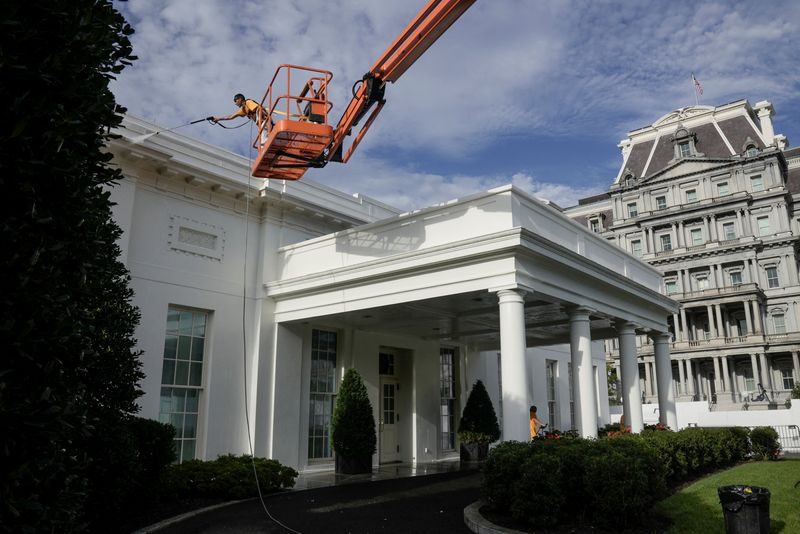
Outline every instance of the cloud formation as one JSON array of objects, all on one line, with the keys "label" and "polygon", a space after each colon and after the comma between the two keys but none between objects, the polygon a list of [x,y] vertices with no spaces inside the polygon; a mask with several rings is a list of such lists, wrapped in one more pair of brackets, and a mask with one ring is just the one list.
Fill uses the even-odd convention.
[{"label": "cloud formation", "polygon": [[[800,2],[647,0],[633,3],[616,0],[506,0],[502,2],[477,1],[399,81],[387,89],[388,104],[349,164],[309,171],[309,178],[351,192],[360,192],[401,208],[418,208],[512,181],[565,207],[606,188],[622,163],[616,144],[631,129],[647,125],[674,108],[695,104],[690,75],[693,71],[705,89],[701,104],[718,105],[747,97],[752,104],[766,98],[776,106],[776,131],[800,143],[800,67],[796,43],[800,24]],[[368,0],[308,0],[292,3],[269,0],[221,0],[150,2],[133,0],[116,4],[136,30],[132,40],[139,59],[112,86],[119,102],[133,114],[170,128],[207,115],[232,113],[232,95],[238,91],[260,100],[277,65],[285,63],[313,66],[333,71],[334,121],[349,101],[351,88],[422,7],[425,1],[379,2]],[[225,130],[201,124],[180,131],[247,156],[251,129]],[[591,162],[576,170],[576,154],[592,154]],[[561,140],[547,144],[544,150],[541,139]]]}]

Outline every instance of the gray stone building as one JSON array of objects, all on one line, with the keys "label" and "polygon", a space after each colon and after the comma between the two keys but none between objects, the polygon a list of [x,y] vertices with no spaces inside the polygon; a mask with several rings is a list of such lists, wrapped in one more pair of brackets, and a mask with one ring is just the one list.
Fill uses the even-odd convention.
[{"label": "gray stone building", "polygon": [[[800,282],[797,263],[800,208],[800,149],[789,149],[785,136],[775,134],[772,122],[773,106],[764,100],[752,106],[745,99],[716,107],[694,106],[672,111],[648,126],[634,130],[619,144],[624,161],[608,193],[581,200],[579,205],[565,209],[565,214],[657,268],[663,275],[662,291],[682,304],[679,311],[670,318],[673,389],[677,401],[707,401],[711,410],[781,409],[800,376]],[[640,382],[643,402],[656,402],[657,394],[652,341],[642,334],[638,339]],[[619,367],[619,351],[615,341],[606,341],[608,361]]]}]

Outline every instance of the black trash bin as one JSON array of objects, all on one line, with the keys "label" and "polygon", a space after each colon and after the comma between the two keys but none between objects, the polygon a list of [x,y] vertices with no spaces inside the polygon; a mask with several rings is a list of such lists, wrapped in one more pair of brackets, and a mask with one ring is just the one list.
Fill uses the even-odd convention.
[{"label": "black trash bin", "polygon": [[731,485],[718,487],[718,494],[723,510],[726,534],[769,534],[770,522],[769,513],[770,491],[766,488],[742,485]]}]

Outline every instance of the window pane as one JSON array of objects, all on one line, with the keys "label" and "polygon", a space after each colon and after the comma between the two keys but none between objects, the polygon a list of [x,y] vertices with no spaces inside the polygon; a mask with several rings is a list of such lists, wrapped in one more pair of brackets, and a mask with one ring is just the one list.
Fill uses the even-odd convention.
[{"label": "window pane", "polygon": [[194,315],[194,324],[193,335],[197,337],[205,337],[206,314],[202,313],[198,313]]},{"label": "window pane", "polygon": [[193,338],[191,348],[191,361],[197,361],[202,362],[203,356],[204,340],[201,338]]},{"label": "window pane", "polygon": [[762,175],[757,175],[752,177],[751,178],[751,189],[755,192],[759,192],[764,190]]},{"label": "window pane", "polygon": [[178,337],[178,343],[177,358],[183,360],[189,360],[190,356],[191,342],[192,338],[188,336],[182,336],[184,335]]},{"label": "window pane", "polygon": [[178,330],[179,334],[191,335],[192,331],[192,326],[193,316],[192,312],[185,311],[181,311],[180,316]]},{"label": "window pane", "polygon": [[760,217],[757,219],[759,230],[759,235],[762,236],[769,235],[770,231],[769,217]]},{"label": "window pane", "polygon": [[162,370],[162,377],[161,384],[174,384],[175,360],[164,360]]},{"label": "window pane", "polygon": [[184,361],[178,361],[176,366],[175,383],[177,385],[187,385],[188,383],[189,363]]},{"label": "window pane", "polygon": [[167,335],[165,339],[164,356],[165,358],[176,359],[178,338],[174,335]]},{"label": "window pane", "polygon": [[194,459],[195,457],[196,440],[183,440],[183,450],[181,456],[181,461],[186,461]]},{"label": "window pane", "polygon": [[172,309],[168,310],[167,323],[167,328],[166,326],[168,332],[177,332],[178,328],[179,318],[180,314],[177,310]]},{"label": "window pane", "polygon": [[190,363],[190,370],[189,385],[194,386],[202,386],[202,363]]}]

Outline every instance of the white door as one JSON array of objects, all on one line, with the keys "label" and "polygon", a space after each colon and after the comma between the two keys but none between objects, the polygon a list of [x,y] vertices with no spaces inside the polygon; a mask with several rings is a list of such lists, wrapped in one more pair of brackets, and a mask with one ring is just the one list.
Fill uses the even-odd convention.
[{"label": "white door", "polygon": [[379,437],[379,462],[383,463],[399,461],[400,457],[398,434],[398,430],[400,414],[397,413],[398,399],[398,383],[396,379],[390,378],[381,378],[380,383],[380,406]]}]

